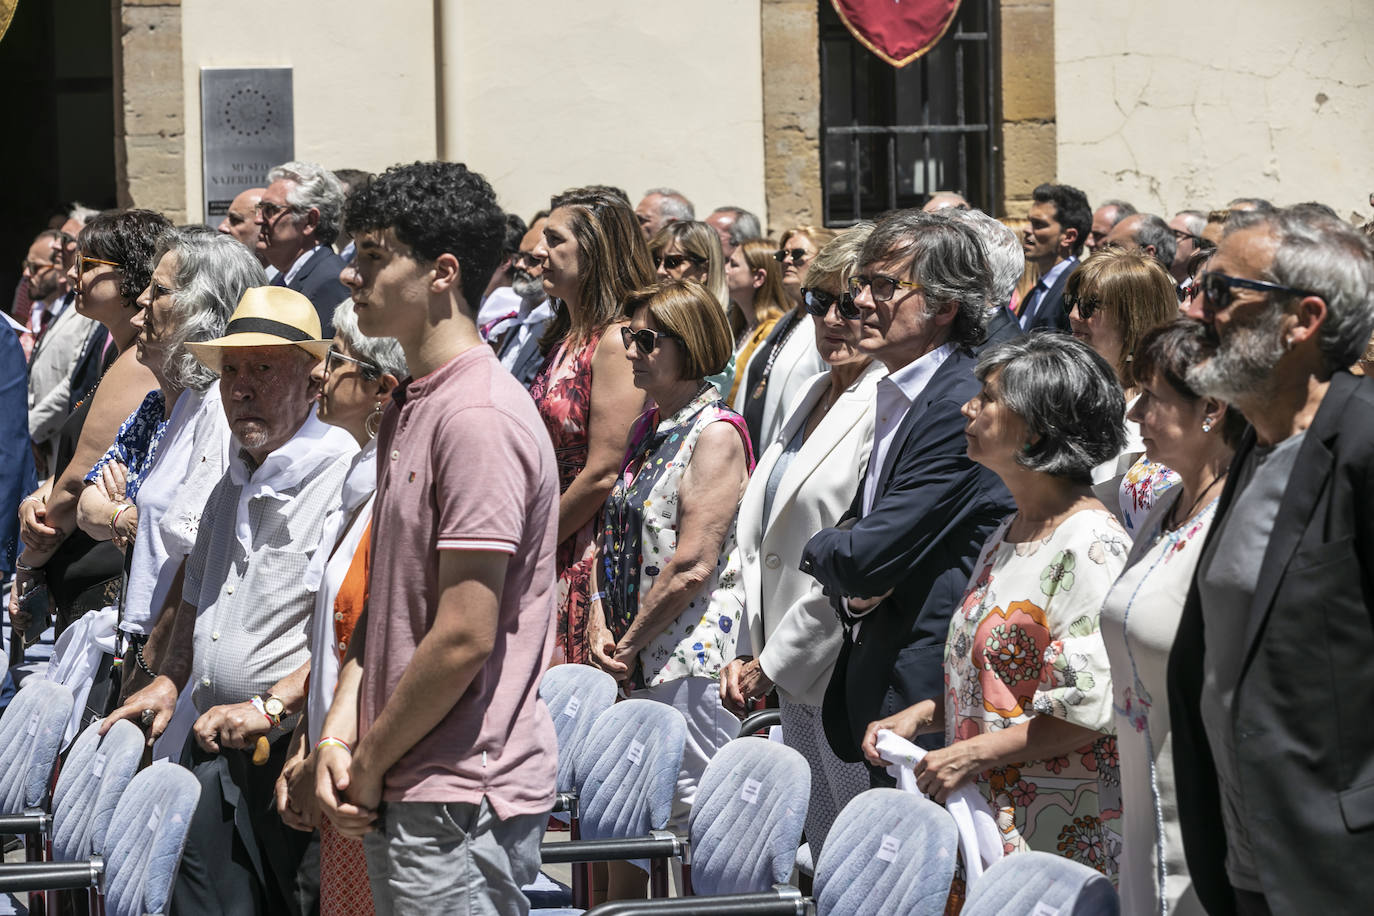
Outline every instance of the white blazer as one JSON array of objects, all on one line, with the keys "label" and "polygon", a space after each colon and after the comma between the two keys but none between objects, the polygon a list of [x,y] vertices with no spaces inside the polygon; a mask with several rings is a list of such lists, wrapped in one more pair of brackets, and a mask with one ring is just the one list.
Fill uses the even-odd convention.
[{"label": "white blazer", "polygon": [[769,519],[762,518],[768,479],[781,453],[830,385],[828,372],[811,377],[793,403],[784,423],[759,460],[742,499],[737,518],[737,535],[746,600],[746,627],[741,631],[739,654],[754,654],[783,697],[794,703],[820,706],[841,645],[841,630],[833,608],[816,581],[799,569],[804,546],[814,533],[837,522],[850,505],[856,493],[872,447],[876,384],[888,372],[875,360],[831,408],[785,469],[775,494]]},{"label": "white blazer", "polygon": [[[813,376],[828,369],[816,346],[816,334],[814,321],[809,315],[803,314],[784,343],[774,363],[764,395],[764,407],[760,423],[760,435],[754,445],[755,452],[759,453],[773,440],[788,415],[788,408],[800,393],[806,389]],[[759,349],[754,349],[746,366],[735,366],[735,371],[742,380],[731,407],[738,413],[743,414],[745,405],[752,393],[749,389],[748,372],[756,359],[764,359]]]}]

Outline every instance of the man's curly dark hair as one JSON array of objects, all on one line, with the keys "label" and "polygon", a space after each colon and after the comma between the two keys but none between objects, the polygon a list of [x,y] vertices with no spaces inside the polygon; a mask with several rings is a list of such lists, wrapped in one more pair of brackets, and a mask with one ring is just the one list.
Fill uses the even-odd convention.
[{"label": "man's curly dark hair", "polygon": [[464,164],[432,161],[394,166],[351,191],[345,206],[345,226],[350,234],[392,228],[398,240],[409,246],[416,257],[429,262],[448,252],[460,262],[462,295],[474,313],[494,269],[501,259],[507,220],[489,183],[481,175],[468,169]]},{"label": "man's curly dark hair", "polygon": [[119,294],[130,307],[148,286],[155,266],[152,261],[157,241],[163,232],[172,227],[172,223],[162,214],[146,209],[130,209],[105,211],[91,218],[79,233],[77,241],[78,251],[88,257],[115,262],[121,266],[117,269],[120,279]]}]

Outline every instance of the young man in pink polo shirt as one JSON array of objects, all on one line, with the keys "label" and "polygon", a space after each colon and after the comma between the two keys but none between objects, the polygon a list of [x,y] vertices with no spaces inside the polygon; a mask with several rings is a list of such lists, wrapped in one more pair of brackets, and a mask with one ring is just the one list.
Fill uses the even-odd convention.
[{"label": "young man in pink polo shirt", "polygon": [[399,339],[414,377],[401,384],[378,432],[378,486],[373,518],[369,605],[349,650],[317,752],[317,793],[324,811],[341,833],[362,837],[378,914],[525,913],[528,906],[520,888],[534,878],[556,776],[556,741],[551,718],[536,690],[553,641],[558,484],[553,449],[529,396],[480,339],[474,318],[481,291],[501,255],[505,219],[486,180],[459,164],[431,162],[395,167],[352,193],[345,221],[357,244],[355,260],[340,277],[351,289],[362,333]]}]

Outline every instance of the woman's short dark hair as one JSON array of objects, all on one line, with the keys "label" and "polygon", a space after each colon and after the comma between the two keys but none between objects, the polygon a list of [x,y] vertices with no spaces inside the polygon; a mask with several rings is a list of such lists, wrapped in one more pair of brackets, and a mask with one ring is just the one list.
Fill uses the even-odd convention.
[{"label": "woman's short dark hair", "polygon": [[1112,366],[1085,343],[1060,333],[1040,332],[1020,337],[986,350],[980,357],[975,370],[980,382],[999,372],[996,384],[999,399],[1027,424],[1031,441],[1015,456],[1018,463],[1030,470],[1089,484],[1094,467],[1120,454],[1126,443],[1124,395]]},{"label": "woman's short dark hair", "polygon": [[172,227],[172,223],[162,214],[147,209],[108,210],[91,218],[78,234],[78,251],[90,257],[115,262],[121,266],[117,270],[120,277],[119,294],[130,308],[149,284],[154,267],[153,256],[159,238],[163,232]]},{"label": "woman's short dark hair", "polygon": [[628,318],[643,307],[660,330],[676,338],[681,344],[684,356],[683,379],[700,379],[723,372],[732,354],[733,340],[725,315],[719,304],[705,286],[693,280],[666,280],[630,293],[625,302],[624,313]]},{"label": "woman's short dark hair", "polygon": [[[1179,318],[1172,322],[1152,329],[1138,343],[1134,369],[1139,380],[1147,380],[1153,375],[1157,375],[1165,381],[1181,396],[1193,402],[1202,397],[1186,381],[1188,371],[1213,355],[1216,349],[1203,323],[1187,318]],[[1237,409],[1228,404],[1223,418],[1221,432],[1224,442],[1233,448],[1238,446],[1247,422]]]}]

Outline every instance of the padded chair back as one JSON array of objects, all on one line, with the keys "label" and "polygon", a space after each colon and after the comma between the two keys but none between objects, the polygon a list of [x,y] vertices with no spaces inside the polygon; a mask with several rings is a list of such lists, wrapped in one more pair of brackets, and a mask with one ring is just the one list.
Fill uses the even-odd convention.
[{"label": "padded chair back", "polygon": [[574,777],[579,793],[579,808],[582,839],[603,839],[642,836],[665,826],[669,819],[686,737],[687,724],[681,713],[664,703],[643,699],[631,699],[616,703],[597,717],[578,756]]},{"label": "padded chair back", "polygon": [[23,814],[25,810],[42,806],[46,799],[53,770],[74,702],[71,690],[61,684],[37,677],[28,677],[0,717],[0,814]]},{"label": "padded chair back", "polygon": [[113,725],[100,744],[99,752],[104,758],[103,772],[90,820],[88,852],[81,855],[104,855],[106,851],[107,837],[115,810],[128,785],[138,770],[145,746],[145,737],[142,731],[131,722],[123,720]]},{"label": "padded chair back", "polygon": [[1109,879],[1095,869],[1063,857],[1043,852],[1019,852],[995,862],[972,886],[962,912],[963,916],[991,916],[995,914],[1053,912],[1063,916],[1116,916],[1120,911],[1119,898]]},{"label": "padded chair back", "polygon": [[541,680],[538,692],[548,707],[553,720],[558,743],[558,761],[557,790],[564,793],[573,789],[577,755],[596,718],[614,703],[616,695],[616,682],[609,674],[588,665],[563,664],[549,668]]},{"label": "padded chair back", "polygon": [[191,771],[168,761],[160,761],[139,773],[130,781],[114,812],[114,823],[118,825],[107,839],[105,909],[108,916],[139,916],[165,914],[189,828],[201,791],[199,783]]},{"label": "padded chair back", "polygon": [[943,915],[955,869],[959,835],[954,821],[943,807],[922,797],[889,787],[867,790],[850,801],[836,818],[816,865],[814,889],[817,916],[877,916],[894,913],[931,916]]},{"label": "padded chair back", "polygon": [[809,801],[811,773],[805,758],[795,750],[777,742],[738,738],[723,746],[705,767],[688,821],[692,845],[692,882],[695,895],[711,895],[758,892],[787,881],[796,858]]}]

